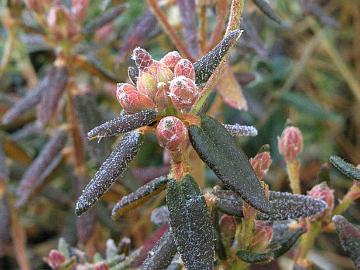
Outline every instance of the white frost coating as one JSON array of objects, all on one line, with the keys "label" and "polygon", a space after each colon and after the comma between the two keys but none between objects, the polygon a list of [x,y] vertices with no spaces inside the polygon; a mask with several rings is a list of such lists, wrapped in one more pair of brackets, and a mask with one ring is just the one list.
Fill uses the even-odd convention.
[{"label": "white frost coating", "polygon": [[231,136],[237,137],[238,136],[257,136],[258,134],[258,133],[257,129],[253,126],[242,125],[238,124],[232,125],[225,124],[224,126]]}]

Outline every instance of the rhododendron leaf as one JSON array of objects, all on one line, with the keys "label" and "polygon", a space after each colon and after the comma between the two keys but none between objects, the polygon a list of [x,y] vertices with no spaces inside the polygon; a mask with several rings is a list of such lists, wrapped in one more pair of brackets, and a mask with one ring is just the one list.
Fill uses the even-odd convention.
[{"label": "rhododendron leaf", "polygon": [[156,120],[157,115],[155,111],[151,110],[145,110],[132,114],[124,114],[120,116],[102,124],[96,127],[89,131],[87,135],[89,140],[96,138],[100,138],[114,136],[136,129],[140,127],[148,125],[152,123]]},{"label": "rhododendron leaf", "polygon": [[149,252],[148,256],[143,263],[141,267],[142,270],[149,270],[156,269],[160,270],[164,269],[165,270],[171,262],[177,251],[177,250],[174,238],[170,231],[164,234],[156,244],[153,249]]},{"label": "rhododendron leaf", "polygon": [[253,0],[254,4],[267,16],[274,21],[280,24],[281,22],[281,21],[277,15],[269,4],[266,0]]},{"label": "rhododendron leaf", "polygon": [[212,222],[203,196],[198,186],[191,176],[187,175],[178,183],[174,181],[169,181],[168,186],[166,199],[169,211],[171,228],[177,248],[185,265],[186,269],[190,270],[195,269],[213,269],[214,261],[214,235]]},{"label": "rhododendron leaf", "polygon": [[75,211],[76,215],[80,215],[94,205],[95,203],[110,187],[125,170],[136,155],[143,141],[143,135],[137,131],[133,131],[125,134],[120,142],[115,149],[105,161],[100,168],[93,178],[84,189],[82,194],[78,200]]},{"label": "rhododendron leaf", "polygon": [[237,124],[232,125],[226,124],[224,124],[224,126],[231,136],[235,137],[244,136],[257,136],[258,134],[258,133],[257,129],[253,126],[249,126]]},{"label": "rhododendron leaf", "polygon": [[337,156],[331,156],[329,160],[337,170],[339,170],[341,173],[350,178],[360,181],[360,169],[357,168],[353,165],[345,161],[341,158]]},{"label": "rhododendron leaf", "polygon": [[344,250],[349,256],[353,261],[357,269],[360,269],[360,229],[356,227],[345,219],[343,216],[337,215],[333,217],[333,221],[335,224],[337,233],[339,237],[340,241],[341,244]]},{"label": "rhododendron leaf", "polygon": [[167,183],[169,180],[166,176],[162,176],[151,181],[141,187],[135,191],[125,196],[113,207],[112,212],[112,218],[117,219],[126,212],[144,203],[154,196],[156,195],[166,188]]},{"label": "rhododendron leaf", "polygon": [[207,54],[194,63],[194,65],[196,76],[196,85],[200,85],[207,82],[210,77],[214,72],[228,51],[234,44],[237,40],[241,33],[240,29],[231,32],[214,48]]},{"label": "rhododendron leaf", "polygon": [[260,211],[267,213],[271,212],[271,207],[261,186],[261,184],[251,166],[248,159],[242,150],[236,144],[232,136],[226,130],[220,122],[208,116],[201,116],[201,126],[191,125],[189,129],[190,140],[194,148],[200,157],[229,188],[239,193],[242,198],[253,207]]},{"label": "rhododendron leaf", "polygon": [[272,260],[274,255],[272,252],[262,253],[253,252],[248,250],[241,250],[237,252],[237,256],[243,261],[249,263],[261,263],[268,262]]},{"label": "rhododendron leaf", "polygon": [[289,230],[287,227],[287,231],[282,233],[274,242],[274,235],[271,244],[274,244],[278,247],[273,249],[274,258],[275,257],[279,257],[286,253],[287,251],[291,249],[291,247],[295,245],[296,241],[300,238],[300,236],[306,232],[307,231],[303,228],[301,227],[294,230]]},{"label": "rhododendron leaf", "polygon": [[241,197],[236,193],[230,190],[217,190],[212,192],[215,196],[216,198],[215,203],[215,207],[221,211],[229,215],[242,217],[243,215],[243,205]]}]

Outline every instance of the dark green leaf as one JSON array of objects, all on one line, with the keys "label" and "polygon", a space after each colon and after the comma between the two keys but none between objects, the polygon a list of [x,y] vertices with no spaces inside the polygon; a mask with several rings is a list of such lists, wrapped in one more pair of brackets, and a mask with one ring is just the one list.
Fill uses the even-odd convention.
[{"label": "dark green leaf", "polygon": [[136,131],[132,131],[125,134],[121,141],[116,148],[110,155],[102,165],[94,177],[85,188],[76,205],[75,213],[79,216],[80,215],[94,205],[97,200],[102,196],[125,170],[136,155],[142,143],[143,139],[143,135]]},{"label": "dark green leaf", "polygon": [[169,181],[166,199],[170,215],[170,223],[172,232],[176,243],[177,249],[180,254],[185,266],[189,270],[200,270],[213,269],[214,263],[214,238],[212,222],[203,196],[198,186],[191,176],[186,175],[180,183],[173,181]]},{"label": "dark green leaf", "polygon": [[240,30],[236,30],[231,32],[214,48],[207,54],[194,63],[194,65],[196,76],[196,84],[199,85],[207,82],[210,77],[213,73],[224,57],[228,51],[234,44],[240,36],[241,32]]},{"label": "dark green leaf", "polygon": [[236,144],[233,138],[226,130],[221,123],[208,116],[201,116],[201,127],[193,125],[189,129],[190,140],[194,148],[200,157],[229,188],[237,192],[245,201],[258,210],[267,213],[271,211],[270,205],[261,186],[260,182],[257,178],[250,164],[248,159],[244,153]]},{"label": "dark green leaf", "polygon": [[128,76],[132,83],[136,86],[138,75],[139,77],[139,71],[137,67],[135,66],[132,66],[128,67]]},{"label": "dark green leaf", "polygon": [[272,252],[264,253],[258,253],[246,250],[241,250],[237,252],[237,256],[243,261],[249,263],[261,263],[268,262],[272,260],[274,255],[273,254]]},{"label": "dark green leaf", "polygon": [[294,230],[290,230],[287,225],[286,231],[282,231],[280,235],[275,239],[274,237],[276,222],[273,226],[273,238],[271,244],[276,244],[277,248],[273,248],[274,257],[279,257],[286,253],[293,246],[294,246],[296,242],[303,233],[305,233],[305,229],[301,227]]},{"label": "dark green leaf", "polygon": [[133,130],[140,127],[148,125],[152,123],[156,120],[157,115],[155,111],[151,110],[146,110],[132,114],[125,114],[111,120],[96,127],[89,131],[87,135],[90,140],[96,138],[100,138],[114,136]]},{"label": "dark green leaf", "polygon": [[253,0],[254,4],[266,15],[271,19],[276,22],[280,24],[282,22],[273,10],[269,4],[266,0]]},{"label": "dark green leaf", "polygon": [[243,204],[240,196],[236,193],[230,190],[214,190],[213,193],[216,196],[215,207],[225,213],[233,216],[237,216],[242,217],[243,215],[243,211],[242,213],[243,208]]},{"label": "dark green leaf", "polygon": [[153,180],[149,182],[132,193],[124,197],[113,207],[112,212],[112,217],[115,221],[117,219],[126,212],[144,203],[154,196],[156,195],[166,188],[167,183],[169,180],[167,177],[163,176]]},{"label": "dark green leaf", "polygon": [[360,169],[357,168],[353,165],[345,161],[341,158],[337,156],[331,156],[329,160],[331,160],[330,161],[336,169],[338,169],[341,173],[350,178],[360,181]]},{"label": "dark green leaf", "polygon": [[349,256],[353,261],[357,269],[360,269],[360,230],[353,225],[349,222],[342,216],[338,215],[337,215],[333,217],[333,222],[335,223],[336,229],[337,232],[340,240],[340,242],[344,250]]}]

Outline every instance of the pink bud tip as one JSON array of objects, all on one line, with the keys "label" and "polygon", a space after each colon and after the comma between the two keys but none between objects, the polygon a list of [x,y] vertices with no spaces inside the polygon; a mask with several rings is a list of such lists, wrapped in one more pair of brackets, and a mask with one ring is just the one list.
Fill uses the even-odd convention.
[{"label": "pink bud tip", "polygon": [[152,109],[156,108],[154,103],[150,98],[143,94],[139,93],[133,85],[126,83],[119,83],[117,87],[117,93],[116,95],[119,102],[125,111],[129,113],[133,113],[141,111],[145,109]]},{"label": "pink bud tip", "polygon": [[168,53],[159,61],[164,64],[169,68],[172,70],[174,70],[175,65],[182,59],[180,55],[177,51],[173,51]]},{"label": "pink bud tip", "polygon": [[172,152],[180,151],[187,143],[188,139],[188,134],[187,129],[185,125],[181,120],[177,118],[172,116],[167,116],[169,117],[162,118],[159,123],[156,130],[156,134],[160,145],[165,148]]},{"label": "pink bud tip", "polygon": [[195,81],[195,70],[193,64],[187,59],[181,59],[176,65],[174,69],[174,72],[175,76],[184,76],[194,81]]},{"label": "pink bud tip", "polygon": [[258,153],[255,157],[250,159],[250,162],[257,176],[260,180],[264,178],[267,173],[272,162],[271,156],[269,152],[265,151],[265,152]]},{"label": "pink bud tip", "polygon": [[139,47],[138,47],[133,50],[132,58],[135,62],[136,65],[140,71],[145,71],[153,62],[153,60],[151,56],[146,50]]},{"label": "pink bud tip", "polygon": [[301,153],[303,146],[303,139],[301,131],[298,128],[294,127],[287,127],[283,132],[281,136],[278,140],[278,147],[279,151],[284,157],[287,163],[289,163],[297,159],[298,155]]},{"label": "pink bud tip", "polygon": [[48,256],[48,262],[49,266],[53,269],[57,269],[64,263],[66,259],[64,255],[63,255],[57,250],[53,250],[55,249],[51,250]]},{"label": "pink bud tip", "polygon": [[198,98],[198,90],[193,80],[190,79],[184,76],[178,76],[180,77],[176,77],[170,82],[169,95],[169,96],[172,102],[177,109],[181,111],[189,111]]},{"label": "pink bud tip", "polygon": [[77,21],[82,22],[80,21],[84,20],[87,14],[87,12],[89,4],[89,0],[72,0],[72,5],[71,10],[73,14]]},{"label": "pink bud tip", "polygon": [[334,190],[329,188],[325,181],[319,184],[314,186],[308,193],[308,195],[315,199],[322,200],[326,202],[328,206],[328,208],[332,210],[334,206]]},{"label": "pink bud tip", "polygon": [[99,262],[95,264],[94,269],[95,270],[109,270],[109,267],[107,263],[105,262]]}]

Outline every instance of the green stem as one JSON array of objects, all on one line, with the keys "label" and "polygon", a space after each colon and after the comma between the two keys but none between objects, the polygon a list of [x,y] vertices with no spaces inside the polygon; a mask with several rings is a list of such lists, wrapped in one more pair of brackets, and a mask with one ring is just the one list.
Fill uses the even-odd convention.
[{"label": "green stem", "polygon": [[300,162],[297,160],[294,161],[289,163],[287,163],[287,171],[290,183],[290,185],[291,189],[294,194],[301,194],[300,181],[300,176],[299,178],[300,172]]},{"label": "green stem", "polygon": [[342,200],[332,213],[333,215],[337,215],[341,214],[346,211],[351,204],[357,199],[360,197],[360,186],[358,183],[354,182],[353,184]]},{"label": "green stem", "polygon": [[321,221],[316,222],[311,224],[309,220],[307,220],[309,227],[308,232],[302,236],[298,253],[296,257],[296,261],[301,261],[305,259],[306,259],[308,253],[314,245],[315,241],[318,235],[321,231]]}]

